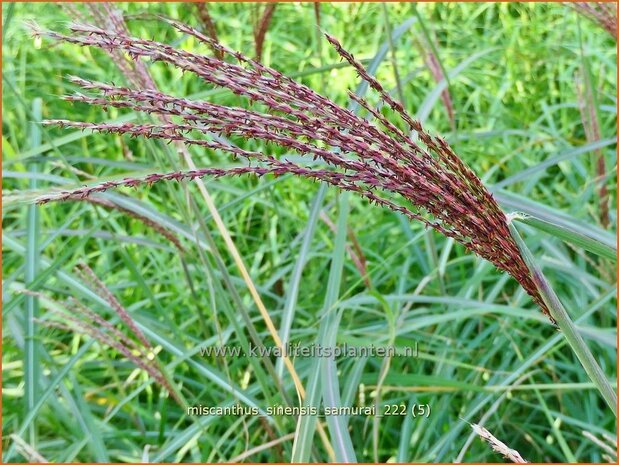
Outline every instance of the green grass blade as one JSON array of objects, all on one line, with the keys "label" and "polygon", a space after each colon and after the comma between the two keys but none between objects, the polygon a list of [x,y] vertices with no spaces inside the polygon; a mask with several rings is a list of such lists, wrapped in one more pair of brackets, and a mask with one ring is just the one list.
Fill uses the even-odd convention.
[{"label": "green grass blade", "polygon": [[[27,414],[35,405],[39,387],[41,370],[39,358],[39,345],[37,341],[37,331],[35,319],[39,317],[39,305],[37,297],[29,295],[25,297],[25,321],[26,332],[24,357],[24,374],[25,380],[24,409]],[[40,265],[39,234],[39,205],[29,205],[27,209],[27,236],[25,282],[27,286],[35,281]],[[36,148],[41,144],[41,134],[38,122],[32,122],[30,131],[31,147]],[[42,111],[42,101],[38,98],[33,101],[32,113],[40,120]],[[35,448],[37,441],[35,425],[31,425],[28,435],[28,442]],[[39,163],[29,163],[29,172],[33,174],[39,172]],[[35,177],[31,177],[29,184],[30,189],[37,189],[37,181]]]},{"label": "green grass blade", "polygon": [[591,352],[554,291],[536,263],[532,254],[520,236],[514,225],[511,221],[509,225],[511,234],[515,239],[537,287],[552,316],[563,333],[568,343],[581,363],[592,382],[596,385],[602,396],[613,413],[617,416],[617,396]]},{"label": "green grass blade", "polygon": [[572,451],[567,443],[565,436],[562,432],[555,419],[551,413],[548,407],[546,402],[543,397],[538,390],[534,390],[535,395],[545,415],[548,420],[549,425],[554,435],[557,439],[558,444],[567,460],[570,463],[574,463],[578,462]]},{"label": "green grass blade", "polygon": [[[426,25],[426,23],[421,14],[416,4],[413,4],[413,8],[415,15],[419,22],[422,33],[425,38],[427,44],[431,50],[438,63],[445,80],[445,89],[449,90],[451,86],[449,74],[447,72],[440,54],[436,46],[435,41],[430,33],[429,29]],[[456,127],[454,123],[452,130],[456,131]],[[454,134],[454,137],[457,137],[457,134]],[[446,112],[449,109],[445,108]],[[432,102],[432,106],[434,105]]]},{"label": "green grass blade", "polygon": [[13,17],[15,5],[14,3],[9,3],[6,9],[6,13],[4,21],[2,25],[2,40],[4,41],[6,37],[6,34],[9,28],[9,26]]},{"label": "green grass blade", "polygon": [[385,30],[387,37],[391,58],[391,62],[396,83],[396,87],[398,95],[398,99],[403,106],[406,107],[402,85],[398,69],[396,54],[396,50],[393,39],[392,34],[392,29],[390,24],[389,15],[389,10],[386,4],[382,2],[382,9],[384,21]]},{"label": "green grass blade", "polygon": [[97,462],[106,463],[110,461],[109,455],[102,438],[101,432],[98,425],[96,423],[90,408],[85,400],[80,384],[70,372],[68,377],[74,392],[76,407],[80,412],[85,429],[84,433],[90,447]]},{"label": "green grass blade", "polygon": [[[339,326],[339,317],[336,309],[342,277],[347,233],[347,222],[349,211],[349,193],[342,193],[339,204],[340,209],[337,224],[337,229],[324,305],[324,318],[320,325],[327,331],[321,332],[318,342],[319,347],[335,347],[337,340],[337,330]],[[347,425],[347,418],[339,415],[327,415],[327,421],[337,462],[357,462]],[[336,363],[334,357],[324,357],[321,361],[322,390],[323,400],[325,407],[337,408],[341,407],[340,391]]]},{"label": "green grass blade", "polygon": [[[301,280],[303,269],[305,265],[315,230],[319,215],[327,189],[326,185],[322,185],[319,189],[313,201],[303,238],[303,240],[291,277],[280,325],[280,337],[284,345],[289,341],[291,328],[294,317]],[[275,369],[280,377],[283,371],[283,364],[280,358]]]},{"label": "green grass blade", "polygon": [[607,138],[594,142],[585,144],[581,146],[569,149],[555,156],[549,158],[531,167],[521,171],[514,175],[510,176],[494,185],[496,189],[502,188],[520,181],[528,180],[533,175],[546,170],[547,168],[576,157],[617,143],[616,138]]},{"label": "green grass blade", "polygon": [[[398,449],[396,458],[396,462],[401,463],[408,463],[410,460],[409,448],[412,435],[413,417],[412,415],[406,415],[403,421],[400,435]],[[407,404],[409,409],[414,402],[415,397],[411,396],[408,400]]]},{"label": "green grass blade", "polygon": [[477,60],[500,49],[497,47],[492,47],[473,54],[469,56],[446,74],[446,78],[440,81],[425,98],[416,113],[416,118],[423,122],[426,121],[439,98],[444,90],[448,88],[448,79],[450,83],[470,65]]},{"label": "green grass blade", "polygon": [[[317,418],[310,415],[300,416],[298,422],[293,443],[292,455],[291,462],[296,463],[308,462],[311,451],[312,441],[316,425]],[[318,407],[322,398],[322,384],[319,378],[320,370],[320,360],[316,360],[313,364],[308,383],[306,397],[304,404],[306,406],[314,406]],[[367,67],[367,71],[371,75],[375,74],[380,64],[386,57],[389,50],[389,42],[385,41],[380,48]],[[416,18],[412,17],[404,22],[393,31],[391,39],[394,42],[402,36],[411,25],[415,23]],[[369,87],[367,82],[362,81],[355,90],[356,95],[362,97],[365,95]],[[359,105],[355,102],[351,102],[349,109],[356,113],[359,111]]]},{"label": "green grass blade", "polygon": [[[494,384],[497,386],[510,386],[529,369],[537,363],[542,358],[565,339],[562,334],[556,334],[547,341],[530,355],[520,365],[501,381]],[[435,443],[429,452],[430,456],[434,456],[437,461],[442,461],[438,451],[445,449],[446,445],[455,440],[467,423],[462,422],[456,425],[450,430],[448,434],[443,435],[440,440]],[[495,394],[487,394],[471,403],[467,413],[461,416],[467,421],[474,421],[475,416],[490,402],[495,398]],[[596,312],[614,296],[614,292],[609,292],[601,298],[576,320],[577,323],[584,321]]]},{"label": "green grass blade", "polygon": [[561,211],[517,194],[504,191],[495,191],[491,186],[491,190],[499,202],[505,209],[513,211],[519,211],[531,216],[547,222],[556,224],[566,229],[571,230],[579,234],[588,236],[602,243],[606,246],[611,247],[616,249],[616,238],[615,234],[604,230],[597,226],[573,217]]},{"label": "green grass blade", "polygon": [[597,255],[617,261],[617,252],[616,247],[612,247],[594,238],[564,227],[561,225],[531,216],[527,215],[519,215],[515,213],[513,219],[526,224],[527,224],[552,235],[567,242],[571,243]]},{"label": "green grass blade", "polygon": [[[380,64],[386,57],[389,50],[389,44],[386,40],[381,46],[371,61],[366,68],[368,73],[371,75],[375,74]],[[394,43],[416,22],[416,18],[412,17],[404,22],[394,30],[391,39]],[[363,97],[369,88],[368,82],[362,81],[357,87],[355,92],[358,96]],[[356,102],[352,102],[349,107],[350,110],[355,112],[359,110],[359,106]]]},{"label": "green grass blade", "polygon": [[[313,438],[318,417],[313,415],[300,415],[298,420],[294,438],[291,459],[291,463],[307,463],[310,457],[313,444]],[[319,374],[319,360],[317,359],[311,363],[312,368],[308,382],[306,384],[306,396],[303,405],[306,407],[314,407],[319,409],[322,397],[322,384]]]},{"label": "green grass blade", "polygon": [[[56,393],[57,388],[68,374],[71,369],[80,358],[88,351],[95,341],[91,340],[81,346],[79,350],[66,362],[49,383],[45,390],[41,392],[32,408],[26,415],[22,423],[16,433],[19,436],[23,436],[28,429],[32,425],[40,410],[45,403],[52,395]],[[7,451],[3,459],[4,463],[10,462],[15,452],[15,447],[13,443]]]}]

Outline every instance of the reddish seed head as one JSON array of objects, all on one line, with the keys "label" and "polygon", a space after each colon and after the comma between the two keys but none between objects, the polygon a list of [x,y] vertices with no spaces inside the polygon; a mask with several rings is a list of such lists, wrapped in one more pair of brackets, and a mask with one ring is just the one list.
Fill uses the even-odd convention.
[{"label": "reddish seed head", "polygon": [[[160,116],[166,123],[152,125],[78,123],[54,119],[47,124],[173,141],[224,151],[251,160],[259,161],[264,166],[235,168],[227,170],[209,168],[188,172],[149,175],[143,178],[116,181],[41,198],[38,203],[84,196],[119,186],[135,186],[169,180],[193,179],[199,177],[250,174],[261,176],[268,173],[278,176],[288,173],[330,184],[338,188],[355,192],[368,200],[419,221],[454,239],[516,278],[547,314],[546,308],[510,235],[504,214],[479,179],[454,153],[445,140],[430,134],[384,91],[382,87],[336,39],[326,33],[325,37],[402,121],[408,129],[404,132],[359,96],[350,97],[376,119],[376,124],[370,122],[276,71],[226,48],[187,26],[171,22],[177,29],[215,46],[216,50],[235,58],[241,65],[176,49],[157,42],[138,39],[88,26],[76,26],[71,37],[50,33],[52,37],[85,46],[92,46],[130,55],[136,60],[146,57],[195,74],[211,85],[223,88],[261,104],[265,111],[217,105],[204,101],[192,101],[160,93],[148,88],[132,89],[71,78],[72,82],[87,90],[98,93],[100,97],[74,96],[75,100],[98,105],[104,104]],[[302,166],[261,153],[244,150],[213,138],[214,133],[261,141],[267,153],[274,145],[326,163],[328,169]],[[421,143],[410,138],[409,131],[415,131]]]}]

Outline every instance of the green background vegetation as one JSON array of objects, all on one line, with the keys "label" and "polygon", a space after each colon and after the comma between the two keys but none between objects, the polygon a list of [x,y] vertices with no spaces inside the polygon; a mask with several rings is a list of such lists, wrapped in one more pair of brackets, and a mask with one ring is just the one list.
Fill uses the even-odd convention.
[{"label": "green background vegetation", "polygon": [[[27,286],[59,300],[72,296],[113,322],[118,320],[72,271],[77,262],[86,261],[126,307],[156,347],[157,357],[191,404],[228,405],[238,400],[230,391],[239,388],[247,405],[264,406],[285,402],[261,359],[200,357],[199,348],[213,345],[241,346],[250,342],[247,317],[266,346],[274,344],[194,184],[171,183],[105,194],[172,230],[182,240],[183,254],[154,230],[120,212],[77,201],[37,207],[38,220],[25,198],[29,191],[45,192],[62,184],[73,186],[121,175],[171,171],[182,166],[172,147],[153,141],[67,131],[35,124],[42,117],[96,122],[141,116],[65,102],[59,98],[76,90],[66,75],[125,85],[125,80],[104,52],[33,39],[23,22],[34,19],[43,27],[64,31],[70,19],[58,4],[3,4],[3,194],[19,198],[3,211],[3,459],[22,461],[9,434],[17,433],[50,461],[228,461],[247,450],[295,432],[295,418],[223,417],[191,418],[144,373],[122,355],[84,335],[38,326],[34,341],[26,335],[27,311],[49,318],[45,303],[36,304],[15,292]],[[615,436],[616,422],[564,340],[514,280],[446,238],[359,199],[305,180],[284,177],[207,180],[207,185],[276,325],[293,310],[291,341],[307,345],[327,340],[318,328],[326,317],[339,343],[408,346],[419,342],[419,358],[338,359],[340,405],[372,404],[379,391],[379,403],[431,404],[430,418],[349,418],[351,440],[358,461],[452,461],[464,450],[462,461],[497,461],[502,459],[473,435],[465,420],[480,423],[530,461],[600,461],[602,450],[582,435],[582,431]],[[612,37],[562,4],[474,4],[321,4],[320,25],[367,65],[386,46],[376,74],[386,88],[396,90],[394,63],[401,79],[405,108],[450,141],[456,151],[497,195],[508,213],[526,207],[548,217],[556,215],[611,242],[616,226],[616,48]],[[518,227],[608,376],[616,380],[615,263],[528,226]],[[359,80],[319,35],[312,4],[282,4],[277,7],[264,46],[263,61],[345,106],[346,90],[358,87]],[[252,55],[252,4],[212,4],[209,8],[222,43]],[[208,87],[198,78],[157,64],[149,67],[162,92],[233,105],[245,104],[230,93]],[[584,64],[591,69],[603,143],[587,143],[578,107],[574,74]],[[131,33],[211,55],[210,49],[156,21],[130,18]],[[456,118],[452,129],[435,80],[424,63],[418,40],[431,36],[445,71]],[[601,231],[593,151],[598,146],[606,160],[611,201],[611,231]],[[118,4],[129,16],[154,11],[200,26],[194,4]],[[293,441],[288,439],[251,456],[250,461],[290,461]],[[233,166],[235,162],[222,154],[191,148],[197,166]],[[305,385],[313,371],[311,359],[296,359],[295,367]],[[317,434],[310,450],[312,460],[329,460]],[[369,279],[363,279],[349,252],[364,256]],[[291,378],[284,369],[286,395],[298,403]],[[28,409],[24,394],[33,388],[39,403]],[[389,51],[387,23],[398,35]],[[296,286],[293,272],[299,263],[305,264]],[[257,142],[245,142],[244,148],[266,149]],[[319,376],[319,382],[334,388],[331,378]],[[314,235],[304,244],[307,230]]]}]

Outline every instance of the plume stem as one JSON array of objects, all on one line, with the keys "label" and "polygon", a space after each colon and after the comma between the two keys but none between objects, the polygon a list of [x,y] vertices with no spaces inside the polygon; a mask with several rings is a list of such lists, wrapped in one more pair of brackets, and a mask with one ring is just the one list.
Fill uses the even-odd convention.
[{"label": "plume stem", "polygon": [[531,252],[519,234],[514,224],[510,220],[508,224],[511,234],[519,248],[526,264],[530,270],[533,281],[537,288],[541,297],[554,320],[591,380],[595,385],[615,416],[617,416],[617,396],[599,365],[555,292],[537,264]]}]

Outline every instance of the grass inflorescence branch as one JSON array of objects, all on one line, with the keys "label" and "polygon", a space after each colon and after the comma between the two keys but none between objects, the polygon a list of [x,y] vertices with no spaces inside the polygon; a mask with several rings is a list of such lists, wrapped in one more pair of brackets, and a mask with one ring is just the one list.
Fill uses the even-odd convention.
[{"label": "grass inflorescence branch", "polygon": [[[249,165],[230,169],[208,168],[149,175],[139,178],[127,178],[42,196],[37,201],[41,203],[82,198],[122,186],[133,187],[165,181],[247,174],[260,176],[289,174],[327,183],[341,189],[352,191],[373,202],[419,221],[458,242],[513,276],[552,320],[509,231],[505,214],[474,172],[457,156],[445,140],[431,134],[385,91],[380,83],[332,36],[325,35],[338,54],[352,66],[401,122],[393,122],[361,97],[351,96],[376,122],[371,122],[277,71],[226,47],[187,25],[170,20],[165,20],[183,34],[191,35],[220,53],[222,59],[193,53],[151,40],[146,40],[84,24],[71,25],[71,36],[52,32],[39,32],[55,39],[126,55],[141,63],[144,59],[163,63],[194,74],[210,84],[246,98],[254,105],[248,109],[171,96],[146,87],[131,88],[71,78],[72,82],[90,94],[79,93],[65,98],[72,101],[130,110],[161,117],[156,124],[98,123],[51,120],[46,123],[60,126],[182,143],[225,152],[249,160]],[[244,150],[215,136],[255,140],[321,161],[325,167],[304,166],[260,152]],[[236,64],[223,59],[231,58]]]}]

